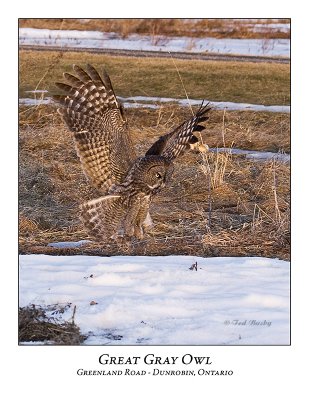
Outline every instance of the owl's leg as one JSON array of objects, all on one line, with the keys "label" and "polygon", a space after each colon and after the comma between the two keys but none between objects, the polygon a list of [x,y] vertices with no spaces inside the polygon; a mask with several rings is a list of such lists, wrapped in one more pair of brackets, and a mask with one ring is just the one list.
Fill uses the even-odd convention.
[{"label": "owl's leg", "polygon": [[140,239],[142,239],[145,233],[145,231],[153,227],[153,223],[149,212],[150,197],[146,197],[142,199],[138,215],[136,220],[135,231],[135,236],[139,238]]},{"label": "owl's leg", "polygon": [[150,226],[152,222],[149,213],[149,203],[150,201],[148,196],[141,197],[137,196],[131,203],[131,208],[130,206],[124,221],[124,232],[126,237],[135,237],[138,239],[142,239],[144,236],[144,228]]},{"label": "owl's leg", "polygon": [[132,201],[124,220],[123,224],[124,236],[130,238],[134,236],[140,238],[140,234],[136,228],[138,224],[138,217],[140,209],[140,199],[135,197],[134,201]]},{"label": "owl's leg", "polygon": [[[141,218],[137,220],[135,225],[134,228],[134,236],[138,238],[139,239],[143,239],[145,232],[153,227],[153,223],[151,218],[149,212],[147,212],[146,218],[144,214],[144,213],[141,214]],[[144,216],[145,218],[143,221]]]}]

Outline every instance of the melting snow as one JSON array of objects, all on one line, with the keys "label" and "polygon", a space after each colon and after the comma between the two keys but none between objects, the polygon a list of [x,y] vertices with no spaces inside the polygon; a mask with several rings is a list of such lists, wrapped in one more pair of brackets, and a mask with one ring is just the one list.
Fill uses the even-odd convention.
[{"label": "melting snow", "polygon": [[[275,259],[252,257],[231,257],[205,258],[189,256],[132,257],[59,256],[37,255],[20,255],[20,281],[19,306],[26,306],[30,304],[46,305],[69,302],[76,306],[75,322],[88,337],[85,344],[201,344],[289,344],[289,281],[290,271],[288,262]],[[63,318],[69,320],[72,315],[72,307],[64,313]],[[197,261],[197,271],[188,269]]]},{"label": "melting snow", "polygon": [[[183,106],[188,106],[189,103],[192,106],[199,106],[203,101],[207,104],[208,100],[196,99],[182,99],[158,97],[144,96],[123,97],[117,96],[122,102],[125,108],[151,108],[155,109],[161,106],[155,103],[174,103]],[[210,101],[211,105],[216,109],[224,109],[232,111],[240,110],[255,111],[290,113],[290,106],[276,105],[265,105],[244,103],[226,102],[220,102]],[[19,99],[19,104],[24,105],[32,105],[49,104],[54,101],[49,97],[45,97],[43,98],[23,98]]]},{"label": "melting snow", "polygon": [[290,162],[290,154],[283,153],[279,152],[277,153],[265,151],[251,150],[242,149],[234,148],[210,148],[209,150],[212,152],[227,153],[239,155],[243,155],[248,159],[250,159],[260,161],[266,161],[274,159],[281,162],[288,163]]},{"label": "melting snow", "polygon": [[148,105],[152,105],[152,103],[174,103],[178,104],[182,106],[188,106],[189,103],[192,106],[199,106],[204,101],[205,103],[210,102],[214,109],[224,109],[232,111],[239,110],[257,111],[276,112],[290,113],[290,106],[276,105],[270,105],[252,104],[246,103],[224,102],[219,102],[207,100],[197,99],[184,99],[168,98],[160,97],[142,96],[122,97],[118,96],[119,99],[124,102],[126,107],[130,107],[130,103],[132,102],[136,104]]},{"label": "melting snow", "polygon": [[170,52],[187,52],[198,53],[202,52],[259,56],[276,56],[290,58],[290,39],[231,39],[227,38],[221,39],[209,37],[204,38],[151,36],[132,34],[125,38],[115,33],[111,33],[95,31],[61,30],[57,30],[26,28],[19,28],[19,44],[24,45],[57,46],[61,47],[92,48],[127,50],[159,51]]},{"label": "melting snow", "polygon": [[49,247],[60,248],[78,248],[83,246],[86,244],[90,243],[92,241],[86,240],[79,240],[81,241],[73,242],[57,242],[49,243],[48,245]]}]

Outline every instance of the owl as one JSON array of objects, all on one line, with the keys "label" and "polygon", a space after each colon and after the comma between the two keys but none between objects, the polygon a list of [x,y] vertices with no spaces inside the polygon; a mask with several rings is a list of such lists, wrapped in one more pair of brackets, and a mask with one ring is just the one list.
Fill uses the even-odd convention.
[{"label": "owl", "polygon": [[81,205],[81,219],[88,232],[96,241],[124,238],[131,241],[133,238],[142,239],[146,231],[154,225],[148,210],[153,197],[166,185],[172,174],[174,160],[182,154],[187,148],[199,145],[199,141],[193,133],[206,129],[200,123],[208,120],[209,105],[201,105],[195,115],[155,141],[143,156],[138,157],[135,153],[123,107],[115,95],[110,78],[104,69],[101,75],[91,64],[84,69],[74,64],[73,69],[76,74],[63,73],[66,83],[55,83],[64,94],[52,96],[61,106],[58,110],[66,124],[73,133],[76,148],[84,173],[94,187],[100,190],[103,196],[88,201]]}]

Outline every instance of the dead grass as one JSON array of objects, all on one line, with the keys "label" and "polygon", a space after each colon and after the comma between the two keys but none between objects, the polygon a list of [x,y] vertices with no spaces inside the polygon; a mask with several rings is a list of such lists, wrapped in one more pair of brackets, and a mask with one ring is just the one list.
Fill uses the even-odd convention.
[{"label": "dead grass", "polygon": [[[59,249],[47,247],[48,243],[58,241],[74,241],[88,238],[78,218],[78,204],[99,195],[86,181],[77,158],[71,136],[59,119],[54,108],[45,106],[45,115],[43,109],[35,110],[25,120],[21,120],[20,135],[20,252],[25,253],[112,255],[117,254],[151,255],[176,254],[194,254],[204,256],[223,256],[250,255],[289,258],[290,175],[288,165],[274,162],[254,162],[237,155],[209,153],[205,155],[190,153],[182,157],[176,165],[173,177],[169,185],[153,201],[151,212],[156,225],[143,241],[136,241],[127,246],[115,243],[92,243],[77,249]],[[273,147],[272,139],[278,135],[275,147],[281,147],[280,136],[289,144],[289,136],[278,123],[285,115],[238,112],[225,114],[226,145],[235,140],[238,146],[241,142],[238,128],[241,124],[252,130],[252,146],[266,148]],[[188,116],[189,110],[173,107],[167,107],[161,110],[128,110],[134,142],[138,144],[138,150],[141,155],[157,137]],[[222,144],[222,130],[223,112],[212,111],[209,128],[203,136],[204,142],[213,146]],[[271,127],[269,135],[271,140],[267,142],[266,127]],[[263,136],[255,132],[259,125]],[[288,118],[284,121],[288,128]]]},{"label": "dead grass", "polygon": [[19,308],[19,343],[26,342],[42,342],[46,344],[69,345],[75,345],[80,344],[85,340],[85,336],[81,335],[79,329],[74,322],[74,313],[71,322],[63,321],[58,317],[67,309],[71,307],[70,303],[62,305],[60,304],[51,305],[44,307],[33,304],[27,307],[23,307]]},{"label": "dead grass", "polygon": [[[55,92],[55,81],[61,81],[63,71],[72,72],[72,64],[78,64],[85,65],[85,60],[100,69],[104,66],[110,75],[117,95],[126,97],[131,96],[151,96],[181,98],[185,98],[185,93],[172,59],[123,57],[98,54],[66,52],[65,53],[51,52],[20,51],[20,70],[19,79],[20,97],[32,97],[26,91],[38,89]],[[290,105],[290,66],[286,64],[237,62],[176,60],[176,64],[189,97],[197,99],[210,99],[214,101],[230,101],[269,105]]]},{"label": "dead grass", "polygon": [[[290,113],[278,113],[243,111],[233,111],[227,112],[220,110],[212,110],[210,119],[207,123],[207,130],[201,134],[203,139],[210,147],[230,147],[290,153]],[[41,151],[41,159],[51,153],[46,151],[52,146],[56,146],[57,153],[69,140],[70,156],[76,159],[73,142],[65,131],[60,118],[54,107],[42,105],[41,106],[20,107],[19,122],[22,133],[19,138],[22,151]],[[126,109],[126,115],[139,153],[146,152],[150,142],[154,141],[160,135],[170,130],[190,115],[187,107],[181,107],[173,105],[165,105],[157,110],[149,109]],[[224,135],[221,134],[224,126]],[[62,133],[59,133],[59,126]]]},{"label": "dead grass", "polygon": [[[19,19],[19,27],[25,27],[49,29],[66,29],[89,30],[96,30],[106,32],[115,32],[125,38],[130,34],[143,34],[152,36],[154,41],[163,41],[166,36],[210,37],[225,38],[223,37],[236,38],[260,38],[264,39],[279,38],[290,38],[290,32],[281,32],[280,29],[271,29],[268,24],[275,23],[290,23],[290,19],[257,19],[251,21],[236,19],[152,19],[49,19]],[[253,30],[255,22],[263,27],[262,31]]]}]

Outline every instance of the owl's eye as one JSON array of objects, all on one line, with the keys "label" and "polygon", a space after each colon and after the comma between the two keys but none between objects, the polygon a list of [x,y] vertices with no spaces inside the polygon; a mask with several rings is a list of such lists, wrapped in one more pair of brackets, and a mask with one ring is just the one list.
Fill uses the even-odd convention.
[{"label": "owl's eye", "polygon": [[157,178],[160,179],[162,178],[161,174],[157,172],[156,175]]}]

